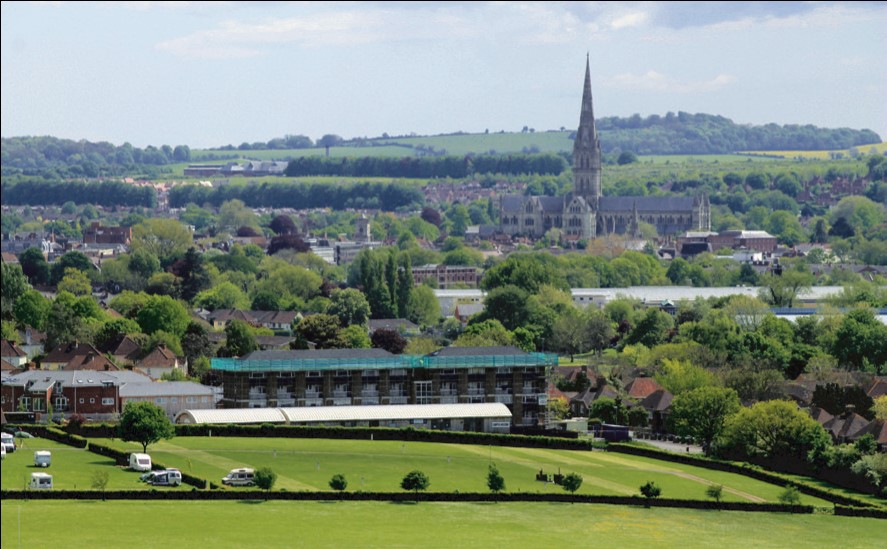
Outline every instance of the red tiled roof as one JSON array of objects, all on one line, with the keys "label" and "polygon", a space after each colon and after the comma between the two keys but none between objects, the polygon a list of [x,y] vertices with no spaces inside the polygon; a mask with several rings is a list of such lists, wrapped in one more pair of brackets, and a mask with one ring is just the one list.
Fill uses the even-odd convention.
[{"label": "red tiled roof", "polygon": [[639,399],[643,399],[655,392],[664,388],[653,379],[646,377],[639,377],[632,381],[626,388],[630,397]]},{"label": "red tiled roof", "polygon": [[102,353],[91,344],[80,343],[61,344],[50,352],[42,361],[44,363],[59,363],[68,364],[75,356],[82,356],[90,354],[101,356]]},{"label": "red tiled roof", "polygon": [[100,353],[88,353],[81,355],[77,355],[64,365],[64,370],[84,370],[107,371],[117,371],[118,367]]},{"label": "red tiled roof", "polygon": [[0,343],[0,356],[5,357],[26,357],[27,355],[24,351],[19,348],[15,343],[9,340],[3,339]]}]

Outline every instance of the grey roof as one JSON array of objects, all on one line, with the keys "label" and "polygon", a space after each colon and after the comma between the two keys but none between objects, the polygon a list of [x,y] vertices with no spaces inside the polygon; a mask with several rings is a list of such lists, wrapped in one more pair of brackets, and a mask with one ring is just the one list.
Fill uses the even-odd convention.
[{"label": "grey roof", "polygon": [[525,351],[513,346],[470,347],[461,347],[449,346],[428,355],[429,356],[449,357],[462,356],[477,356],[500,355],[528,355]]},{"label": "grey roof", "polygon": [[153,382],[127,383],[120,388],[120,397],[131,397],[175,396],[212,396],[213,392],[212,388],[198,383],[183,381],[181,382]]},{"label": "grey roof", "polygon": [[224,409],[188,410],[179,413],[176,418],[176,423],[202,423],[217,424],[240,423],[303,423],[353,421],[390,421],[420,419],[481,418],[494,418],[511,419],[512,414],[506,405],[499,403],[476,403],[472,404],[389,405],[274,408]]},{"label": "grey roof", "polygon": [[269,350],[255,351],[244,357],[245,360],[302,360],[325,359],[349,359],[372,358],[387,358],[396,356],[383,349],[372,348],[370,349],[335,349],[313,350]]},{"label": "grey roof", "polygon": [[420,327],[408,319],[399,318],[394,319],[371,319],[369,322],[369,327],[370,331],[374,331],[380,329],[398,330],[402,329],[407,330],[416,330]]},{"label": "grey roof", "polygon": [[620,211],[629,212],[633,210],[636,204],[638,212],[653,211],[657,212],[662,211],[685,211],[693,208],[694,201],[694,197],[676,197],[672,196],[662,197],[608,196],[599,198],[599,211],[603,212]]},{"label": "grey roof", "polygon": [[142,374],[128,370],[112,371],[77,370],[58,371],[54,370],[31,370],[3,378],[3,384],[9,385],[23,386],[32,381],[44,381],[49,380],[50,383],[59,382],[66,386],[99,386],[106,382],[110,382],[120,385],[127,383],[139,383],[150,382],[150,378]]}]

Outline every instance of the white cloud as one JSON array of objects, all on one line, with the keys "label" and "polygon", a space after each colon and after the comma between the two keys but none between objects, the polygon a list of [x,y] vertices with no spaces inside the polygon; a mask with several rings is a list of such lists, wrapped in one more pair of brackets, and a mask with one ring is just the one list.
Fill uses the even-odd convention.
[{"label": "white cloud", "polygon": [[721,74],[709,80],[701,81],[680,81],[654,70],[651,70],[641,75],[626,73],[617,75],[610,80],[603,83],[604,86],[631,91],[648,91],[660,93],[670,93],[691,94],[708,93],[720,90],[736,81],[734,76],[727,74]]},{"label": "white cloud", "polygon": [[646,12],[634,12],[618,16],[609,23],[611,27],[616,30],[627,28],[644,26],[650,19],[650,15]]}]

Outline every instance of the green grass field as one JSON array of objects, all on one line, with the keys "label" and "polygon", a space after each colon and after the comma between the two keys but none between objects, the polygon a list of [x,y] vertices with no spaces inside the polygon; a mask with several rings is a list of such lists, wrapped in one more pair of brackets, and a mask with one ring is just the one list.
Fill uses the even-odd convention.
[{"label": "green grass field", "polygon": [[867,548],[882,547],[887,533],[887,520],[826,516],[689,510],[561,503],[439,503],[401,504],[374,502],[315,502],[253,501],[225,502],[179,501],[5,501],[1,503],[2,547],[125,547],[129,548],[208,547],[215,549],[254,547],[357,548],[463,548],[534,549],[578,544],[623,548],[712,548]]},{"label": "green grass field", "polygon": [[[420,469],[430,477],[430,492],[486,492],[486,475],[490,461],[496,464],[506,482],[506,492],[561,492],[561,487],[534,480],[539,469],[551,474],[577,472],[585,479],[577,494],[616,495],[637,495],[641,485],[650,480],[662,487],[662,497],[685,499],[705,499],[705,490],[711,483],[724,485],[724,501],[776,502],[783,488],[743,476],[640,457],[597,451],[593,452],[391,441],[210,437],[178,437],[151,446],[148,451],[156,461],[217,483],[229,470],[240,467],[269,467],[279,475],[274,489],[299,490],[329,490],[328,483],[333,474],[342,473],[349,482],[348,491],[400,491],[399,482],[409,470]],[[102,439],[102,442],[127,451],[140,451],[139,445]],[[831,507],[829,502],[802,494],[802,504]]]},{"label": "green grass field", "polygon": [[[88,451],[61,444],[47,439],[36,438],[24,440],[26,446],[7,456],[2,462],[0,473],[0,486],[4,489],[20,490],[27,486],[32,472],[45,472],[53,476],[54,489],[71,490],[91,490],[93,474],[97,471],[106,471],[110,474],[106,490],[149,490],[153,487],[138,481],[140,473],[116,466],[114,460]],[[33,466],[34,454],[36,450],[48,450],[52,452],[52,465],[47,468],[38,468]],[[190,486],[164,487],[157,489],[170,490],[191,490]]]}]

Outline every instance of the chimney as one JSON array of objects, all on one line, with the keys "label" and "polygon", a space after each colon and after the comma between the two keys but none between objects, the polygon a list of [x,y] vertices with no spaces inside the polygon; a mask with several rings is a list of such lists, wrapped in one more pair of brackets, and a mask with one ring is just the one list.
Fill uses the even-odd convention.
[{"label": "chimney", "polygon": [[845,407],[844,414],[843,414],[845,418],[849,417],[855,413],[855,405],[851,404],[846,404]]}]

